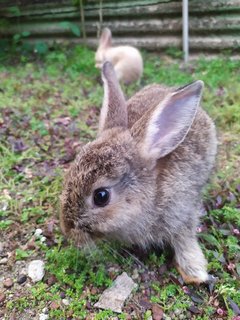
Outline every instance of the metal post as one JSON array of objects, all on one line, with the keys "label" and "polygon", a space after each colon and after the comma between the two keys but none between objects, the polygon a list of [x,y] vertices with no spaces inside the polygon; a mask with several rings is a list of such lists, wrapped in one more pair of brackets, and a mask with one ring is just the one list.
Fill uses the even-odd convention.
[{"label": "metal post", "polygon": [[182,5],[182,10],[183,28],[183,44],[184,58],[184,62],[187,63],[189,59],[189,29],[188,12],[188,0],[183,0]]}]

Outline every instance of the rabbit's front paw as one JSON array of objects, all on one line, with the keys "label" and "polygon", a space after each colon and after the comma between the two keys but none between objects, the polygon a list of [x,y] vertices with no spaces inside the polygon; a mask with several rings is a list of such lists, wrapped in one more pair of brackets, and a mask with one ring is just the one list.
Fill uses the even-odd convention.
[{"label": "rabbit's front paw", "polygon": [[186,284],[190,284],[190,283],[198,285],[202,283],[207,282],[209,280],[209,276],[207,272],[204,270],[199,271],[195,274],[197,275],[190,275],[185,272],[181,267],[177,265],[177,269],[181,275],[183,279]]},{"label": "rabbit's front paw", "polygon": [[197,241],[196,238],[189,238],[185,236],[180,238],[178,242],[176,242],[174,246],[175,252],[175,260],[176,266],[183,279],[185,283],[190,283],[199,284],[208,281],[209,277],[207,270],[207,262]]}]

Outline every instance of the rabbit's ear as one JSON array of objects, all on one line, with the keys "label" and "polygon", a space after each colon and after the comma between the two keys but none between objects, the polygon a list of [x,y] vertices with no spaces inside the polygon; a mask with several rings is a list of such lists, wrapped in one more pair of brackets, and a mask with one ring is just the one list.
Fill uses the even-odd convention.
[{"label": "rabbit's ear", "polygon": [[101,47],[105,47],[103,48],[109,47],[111,46],[112,38],[111,30],[107,28],[104,28],[101,34],[100,41],[99,43]]},{"label": "rabbit's ear", "polygon": [[127,128],[128,122],[126,102],[112,65],[110,62],[104,62],[102,69],[102,78],[104,85],[104,96],[103,103],[100,115],[99,128],[99,133],[107,129],[115,127],[120,127]]},{"label": "rabbit's ear", "polygon": [[158,106],[152,109],[140,119],[132,128],[132,133],[141,145],[145,158],[149,159],[156,160],[165,156],[174,150],[185,138],[193,122],[200,102],[204,83],[200,80],[181,88],[174,92],[169,94]]}]

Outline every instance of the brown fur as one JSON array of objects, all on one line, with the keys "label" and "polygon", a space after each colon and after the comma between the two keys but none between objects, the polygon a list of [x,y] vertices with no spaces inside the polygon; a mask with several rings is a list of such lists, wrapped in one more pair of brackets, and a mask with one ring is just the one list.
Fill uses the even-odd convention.
[{"label": "brown fur", "polygon": [[[127,103],[122,98],[122,94],[111,66],[108,62],[103,69],[103,78],[105,85],[105,96],[101,115],[99,135],[97,139],[84,147],[66,174],[61,201],[62,208],[60,218],[63,231],[67,236],[74,238],[78,245],[101,238],[116,239],[124,243],[135,244],[146,248],[151,245],[158,246],[171,245],[174,250],[176,263],[185,281],[199,283],[207,280],[206,261],[197,242],[196,231],[201,205],[201,192],[208,179],[210,173],[213,166],[216,152],[216,136],[213,122],[203,110],[198,106],[201,87],[200,82],[178,90],[158,85],[148,86],[131,98]],[[170,149],[162,155],[163,149],[159,149],[160,154],[153,153],[147,137],[147,132],[155,134],[151,126],[152,121],[159,113],[161,118],[164,110],[171,110],[187,110],[183,118],[183,123],[179,121],[176,138],[169,140],[172,145]],[[93,202],[93,191],[101,187],[107,187],[111,192],[111,201],[106,207],[96,207]],[[193,96],[193,102],[196,106],[189,106],[178,109],[178,101],[185,101],[189,94]],[[165,127],[164,122],[159,122],[163,135],[159,142],[165,141],[169,136],[164,133]],[[172,119],[172,115],[167,112],[167,119]],[[176,132],[170,128],[170,134]],[[188,109],[193,110],[193,116]]]}]

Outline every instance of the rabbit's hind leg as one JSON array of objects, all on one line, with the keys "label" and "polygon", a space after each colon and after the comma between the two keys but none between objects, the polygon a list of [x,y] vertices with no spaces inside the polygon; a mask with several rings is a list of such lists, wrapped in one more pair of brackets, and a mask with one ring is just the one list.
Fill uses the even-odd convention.
[{"label": "rabbit's hind leg", "polygon": [[199,245],[196,238],[192,236],[187,238],[185,235],[182,237],[177,237],[179,241],[174,241],[173,245],[175,253],[175,258],[176,266],[182,277],[185,283],[192,283],[199,284],[208,281],[209,277],[206,269],[207,265],[207,262]]}]

